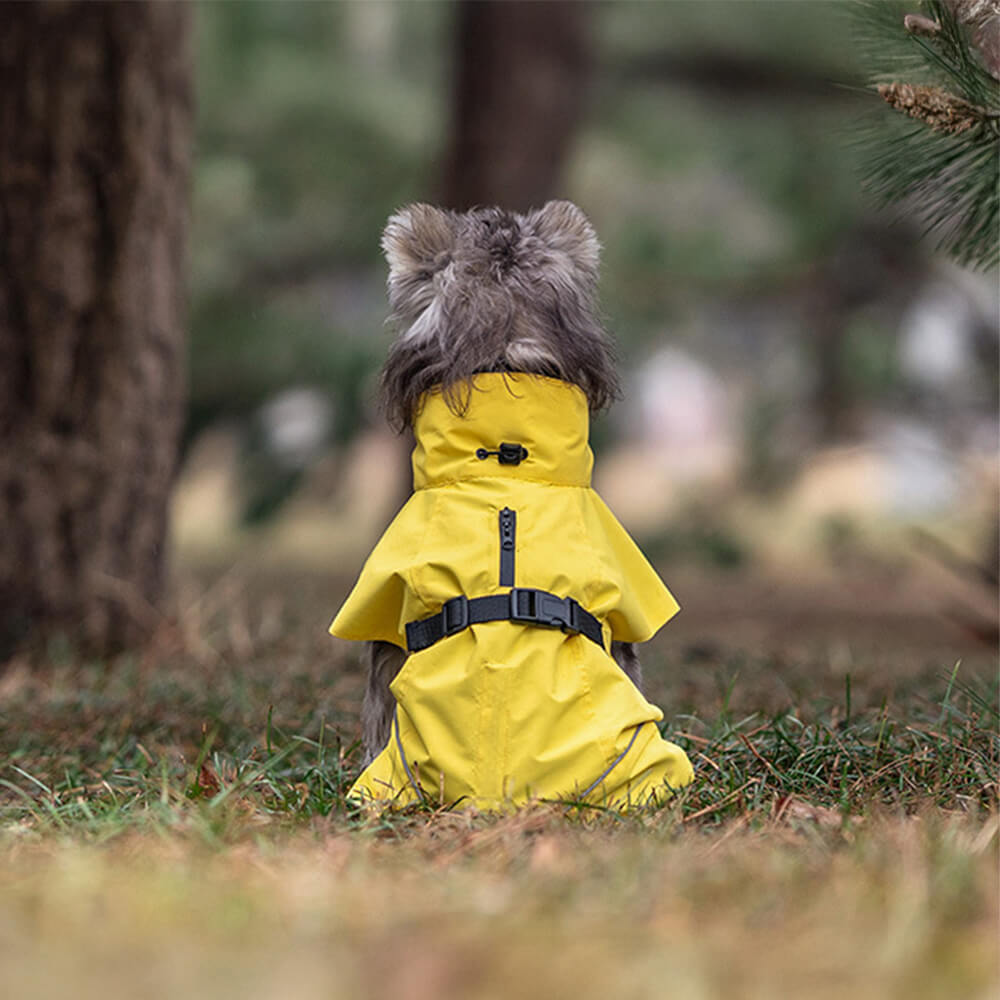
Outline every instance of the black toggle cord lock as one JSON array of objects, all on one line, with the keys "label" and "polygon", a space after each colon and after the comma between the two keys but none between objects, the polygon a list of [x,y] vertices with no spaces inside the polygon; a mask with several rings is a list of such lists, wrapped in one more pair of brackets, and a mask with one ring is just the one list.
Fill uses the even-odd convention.
[{"label": "black toggle cord lock", "polygon": [[500,465],[518,465],[529,456],[528,450],[518,443],[501,443],[497,450],[491,451],[481,447],[477,449],[475,454],[478,459],[483,460],[492,455],[497,457]]}]

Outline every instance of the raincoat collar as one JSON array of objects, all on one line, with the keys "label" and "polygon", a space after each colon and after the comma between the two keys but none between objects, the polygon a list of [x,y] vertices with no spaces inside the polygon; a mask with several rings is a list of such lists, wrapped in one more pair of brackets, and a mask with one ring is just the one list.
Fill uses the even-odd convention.
[{"label": "raincoat collar", "polygon": [[[467,411],[459,417],[449,409],[440,391],[432,390],[422,398],[414,425],[416,444],[412,457],[415,490],[443,485],[460,480],[499,477],[581,487],[590,486],[593,458],[589,443],[589,410],[585,395],[578,387],[557,379],[521,373],[484,373],[474,376]],[[502,465],[495,454],[480,458],[483,451],[496,452],[502,443],[520,444],[528,454],[518,465]]]}]

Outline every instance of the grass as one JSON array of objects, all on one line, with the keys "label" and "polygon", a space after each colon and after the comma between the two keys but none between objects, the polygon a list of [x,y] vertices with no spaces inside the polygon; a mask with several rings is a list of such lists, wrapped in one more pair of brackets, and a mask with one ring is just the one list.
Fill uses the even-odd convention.
[{"label": "grass", "polygon": [[[324,579],[260,580],[257,586],[226,577],[182,592],[180,621],[145,658],[88,664],[57,648],[42,671],[14,663],[0,678],[0,938],[5,995],[131,996],[284,997],[313,992],[332,997],[673,996],[988,997],[997,989],[998,711],[993,658],[953,644],[964,660],[915,655],[906,624],[844,654],[824,641],[725,649],[695,632],[654,641],[644,660],[651,698],[668,708],[668,735],[685,747],[697,767],[695,784],[659,811],[624,816],[571,804],[546,806],[501,819],[422,807],[378,817],[351,808],[344,795],[358,769],[356,718],[362,678],[353,648],[332,644],[315,625],[336,602],[337,583]],[[274,593],[295,594],[278,607]]]},{"label": "grass", "polygon": [[[161,706],[154,700],[142,706],[149,718],[142,720],[122,688],[122,701],[107,693],[96,717],[81,705],[60,703],[47,721],[40,719],[37,706],[30,734],[22,731],[3,749],[6,768],[0,782],[0,813],[8,829],[73,831],[80,835],[112,836],[131,828],[162,824],[173,828],[193,814],[203,817],[250,812],[260,821],[294,825],[309,817],[332,817],[354,826],[368,823],[344,798],[359,769],[357,743],[322,719],[313,720],[312,732],[290,734],[273,723],[273,707],[261,705],[261,733],[238,726],[224,732],[220,721],[201,722],[201,739],[186,752],[173,734],[156,728]],[[664,733],[685,748],[696,767],[696,783],[660,811],[664,822],[709,830],[734,819],[753,824],[783,812],[791,800],[805,804],[827,823],[834,814],[845,824],[875,808],[909,814],[930,807],[979,815],[996,809],[1000,763],[996,706],[984,693],[960,683],[956,665],[941,702],[901,719],[887,705],[851,717],[836,706],[805,723],[792,710],[768,717],[757,712],[737,719],[725,712],[708,722],[693,716],[675,718]],[[59,745],[74,731],[62,728],[74,711],[92,723],[77,747]],[[209,717],[216,709],[209,704],[188,706],[189,718]],[[423,806],[404,815],[436,814],[439,810]],[[570,804],[570,814],[589,808]]]}]

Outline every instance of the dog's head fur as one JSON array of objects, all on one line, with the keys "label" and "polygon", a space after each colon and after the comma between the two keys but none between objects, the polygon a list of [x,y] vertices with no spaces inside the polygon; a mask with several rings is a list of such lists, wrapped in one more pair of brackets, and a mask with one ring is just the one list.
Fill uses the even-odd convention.
[{"label": "dog's head fur", "polygon": [[596,298],[600,246],[588,219],[573,203],[553,200],[540,209],[522,215],[496,208],[476,208],[462,214],[416,203],[390,217],[381,242],[389,265],[388,287],[392,316],[399,334],[391,349],[381,375],[382,401],[391,423],[401,430],[411,424],[420,395],[438,386],[453,411],[461,414],[468,404],[471,376],[483,371],[527,372],[560,378],[581,387],[595,412],[612,402],[619,390],[610,342],[599,319]]}]

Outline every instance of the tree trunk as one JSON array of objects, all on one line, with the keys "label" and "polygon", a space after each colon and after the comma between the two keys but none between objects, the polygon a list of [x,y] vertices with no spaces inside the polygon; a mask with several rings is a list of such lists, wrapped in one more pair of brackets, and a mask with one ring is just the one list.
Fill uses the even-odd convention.
[{"label": "tree trunk", "polygon": [[525,210],[556,194],[561,172],[581,114],[589,69],[589,57],[586,31],[590,5],[577,0],[483,0],[460,2],[456,9],[455,56],[451,134],[444,170],[442,202],[451,208],[464,209],[477,204],[497,204],[512,210]]},{"label": "tree trunk", "polygon": [[192,108],[189,44],[191,9],[187,3],[62,2],[0,4],[0,352],[0,663],[25,639],[35,643],[60,633],[84,649],[102,654],[143,642],[157,622],[164,589],[166,516],[183,408],[184,344],[183,281]]}]

